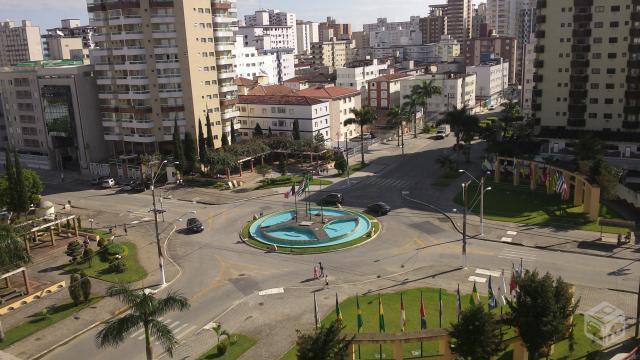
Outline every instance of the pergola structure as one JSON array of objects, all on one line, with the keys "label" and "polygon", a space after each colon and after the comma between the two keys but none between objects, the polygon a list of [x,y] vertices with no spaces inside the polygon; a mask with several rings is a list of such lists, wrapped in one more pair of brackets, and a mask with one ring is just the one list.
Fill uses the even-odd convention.
[{"label": "pergola structure", "polygon": [[[27,254],[31,254],[30,244],[30,240],[36,244],[39,240],[39,232],[48,232],[50,238],[51,246],[55,245],[54,227],[57,227],[58,234],[62,234],[62,223],[67,222],[72,223],[74,233],[77,238],[79,235],[78,222],[75,215],[68,215],[63,217],[62,217],[31,228],[27,230],[23,240],[24,241]],[[68,231],[66,236],[70,237],[70,233]],[[23,227],[26,224],[22,224]]]},{"label": "pergola structure", "polygon": [[22,273],[25,289],[26,294],[24,295],[27,295],[31,293],[31,287],[29,283],[29,278],[28,276],[26,267],[21,267],[19,268],[11,271],[0,275],[0,280],[4,280],[7,288],[11,288],[10,277],[16,274],[21,273]]},{"label": "pergola structure", "polygon": [[531,160],[525,160],[513,158],[497,157],[494,166],[494,178],[495,182],[500,182],[502,176],[501,171],[504,165],[512,165],[513,185],[516,186],[520,185],[521,180],[529,180],[529,186],[532,191],[536,190],[538,185],[545,186],[547,194],[553,193],[556,189],[553,189],[550,181],[545,181],[542,185],[537,182],[543,174],[558,174],[562,175],[563,179],[570,191],[573,195],[573,202],[574,206],[584,205],[584,212],[588,214],[591,220],[597,220],[600,214],[600,187],[589,182],[583,175],[544,163]]}]

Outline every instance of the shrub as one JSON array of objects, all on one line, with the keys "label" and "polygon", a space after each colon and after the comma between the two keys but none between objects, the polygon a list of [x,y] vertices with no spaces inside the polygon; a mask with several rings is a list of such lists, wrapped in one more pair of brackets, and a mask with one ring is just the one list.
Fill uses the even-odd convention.
[{"label": "shrub", "polygon": [[81,261],[83,262],[81,263],[86,263],[90,266],[92,263],[93,262],[94,250],[90,248],[86,248],[83,252]]},{"label": "shrub", "polygon": [[222,356],[227,352],[228,346],[226,341],[225,341],[218,343],[216,347],[218,356]]},{"label": "shrub", "polygon": [[75,304],[78,304],[82,302],[82,292],[80,286],[80,276],[77,274],[72,274],[70,277],[70,283],[68,288],[69,294],[71,298]]},{"label": "shrub", "polygon": [[115,243],[110,243],[112,244],[107,245],[105,249],[106,254],[109,256],[123,255],[125,251],[125,247],[123,245]]},{"label": "shrub", "polygon": [[74,262],[82,255],[83,251],[83,246],[76,240],[72,240],[74,241],[69,242],[66,249],[65,253],[69,258],[70,256],[70,262]]},{"label": "shrub", "polygon": [[108,267],[108,270],[113,273],[123,273],[128,270],[127,269],[127,265],[125,261],[121,259],[116,259],[111,262]]},{"label": "shrub", "polygon": [[100,249],[104,247],[106,243],[106,240],[103,238],[99,238],[98,242],[97,240],[97,245]]},{"label": "shrub", "polygon": [[91,294],[91,283],[90,279],[85,272],[80,272],[80,277],[79,286],[82,297],[82,298],[85,302],[89,301]]}]

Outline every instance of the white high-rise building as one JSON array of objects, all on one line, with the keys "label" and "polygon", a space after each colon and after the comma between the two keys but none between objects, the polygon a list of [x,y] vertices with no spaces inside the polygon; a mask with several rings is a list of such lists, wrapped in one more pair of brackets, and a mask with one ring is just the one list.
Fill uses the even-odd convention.
[{"label": "white high-rise building", "polygon": [[284,49],[292,49],[296,54],[298,46],[297,39],[296,17],[294,13],[281,12],[277,10],[260,10],[251,15],[245,15],[245,25],[239,27],[238,34],[244,36],[244,45],[254,47],[259,50]]},{"label": "white high-rise building", "polygon": [[275,54],[261,54],[253,47],[244,47],[243,36],[237,36],[234,53],[235,61],[234,67],[236,76],[254,80],[257,77],[266,76],[269,84],[278,84],[276,56]]},{"label": "white high-rise building", "polygon": [[319,41],[319,23],[307,21],[305,22],[299,20],[296,26],[297,35],[297,49],[298,53],[303,54],[309,54],[311,50],[311,44]]},{"label": "white high-rise building", "polygon": [[493,105],[498,106],[504,98],[504,94],[509,84],[509,64],[497,62],[495,63],[484,63],[477,65],[466,67],[466,74],[476,74],[476,100],[482,101],[483,106],[487,107]]},{"label": "white high-rise building", "polygon": [[40,28],[32,25],[31,21],[27,20],[22,20],[21,24],[17,25],[12,21],[5,21],[0,23],[0,67],[9,66],[23,62],[43,60],[43,53],[42,44],[40,38]]},{"label": "white high-rise building", "polygon": [[459,42],[462,43],[471,37],[473,11],[472,0],[448,0],[446,13],[447,19],[447,33]]},{"label": "white high-rise building", "polygon": [[495,33],[504,36],[511,36],[516,37],[518,33],[518,14],[522,0],[487,0],[487,13],[486,20],[489,28],[494,30]]}]

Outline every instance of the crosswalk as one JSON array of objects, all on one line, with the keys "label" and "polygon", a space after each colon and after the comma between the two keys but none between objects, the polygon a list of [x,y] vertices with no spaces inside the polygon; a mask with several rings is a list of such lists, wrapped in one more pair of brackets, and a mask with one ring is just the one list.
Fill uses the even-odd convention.
[{"label": "crosswalk", "polygon": [[362,183],[367,184],[376,185],[385,187],[389,187],[399,189],[406,189],[413,184],[409,181],[400,179],[390,178],[386,178],[374,176]]},{"label": "crosswalk", "polygon": [[[510,247],[505,247],[500,252],[498,256],[505,264],[504,269],[510,269],[514,265],[517,269],[520,265],[520,261],[522,261],[524,268],[531,268],[536,260],[536,255],[533,251],[527,250],[514,249]],[[494,280],[500,278],[502,274],[502,270],[496,270],[476,268],[474,274],[468,277],[468,281],[478,283],[486,283],[491,276]],[[505,270],[505,276],[507,281],[509,278],[509,272],[512,270]]]},{"label": "crosswalk", "polygon": [[515,262],[517,260],[518,262],[522,259],[523,262],[535,262],[537,256],[534,252],[526,250],[515,249],[509,248],[504,248],[497,257],[511,260]]},{"label": "crosswalk", "polygon": [[[186,323],[181,323],[180,321],[169,319],[165,319],[161,317],[159,320],[161,321],[171,329],[176,338],[179,340],[183,338],[197,328],[197,326]],[[142,328],[130,335],[129,338],[135,338],[138,340],[143,340],[145,337],[144,328]],[[156,342],[154,343],[157,345],[160,343]]]}]

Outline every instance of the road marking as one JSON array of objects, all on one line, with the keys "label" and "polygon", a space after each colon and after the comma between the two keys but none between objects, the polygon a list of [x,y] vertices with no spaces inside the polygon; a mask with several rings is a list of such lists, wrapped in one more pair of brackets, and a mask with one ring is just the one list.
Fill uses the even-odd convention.
[{"label": "road marking", "polygon": [[473,276],[469,276],[468,281],[481,283],[485,283],[487,280],[486,278]]},{"label": "road marking", "polygon": [[482,269],[476,269],[475,273],[478,274],[485,275],[489,275],[495,277],[499,277],[501,274],[501,272]]},{"label": "road marking", "polygon": [[196,328],[196,326],[192,326],[180,334],[176,335],[176,338],[179,339],[183,338],[185,336]]},{"label": "road marking", "polygon": [[203,329],[207,330],[211,330],[219,325],[218,324],[218,323],[214,321],[211,321],[202,328]]},{"label": "road marking", "polygon": [[499,240],[502,242],[512,242],[512,238],[508,237],[503,237]]},{"label": "road marking", "polygon": [[507,231],[507,235],[511,235],[513,236],[517,235],[517,232],[515,231]]},{"label": "road marking", "polygon": [[190,325],[188,324],[183,324],[183,325],[179,327],[174,330],[173,331],[174,334],[179,332],[185,328],[186,327]]},{"label": "road marking", "polygon": [[144,331],[144,326],[143,328],[137,331],[131,335],[130,334],[130,338],[132,338],[139,335],[140,333]]},{"label": "road marking", "polygon": [[284,293],[284,289],[282,288],[273,288],[271,289],[263,290],[258,292],[258,295],[262,296],[266,295],[270,295],[275,294]]},{"label": "road marking", "polygon": [[506,250],[504,248],[498,257],[501,258],[510,259],[514,259],[518,260],[523,259],[523,261],[535,261],[537,256],[537,255],[532,253],[518,250]]}]

